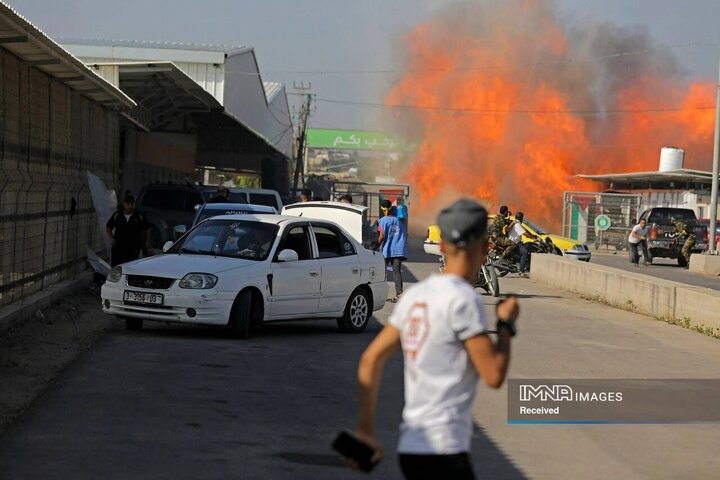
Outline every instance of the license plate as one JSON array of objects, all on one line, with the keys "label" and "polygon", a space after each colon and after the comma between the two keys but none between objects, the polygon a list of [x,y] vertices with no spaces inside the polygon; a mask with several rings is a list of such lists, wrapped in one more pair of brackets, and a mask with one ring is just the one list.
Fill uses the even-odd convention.
[{"label": "license plate", "polygon": [[162,305],[163,301],[163,295],[154,293],[133,291],[124,291],[124,302],[145,304]]}]

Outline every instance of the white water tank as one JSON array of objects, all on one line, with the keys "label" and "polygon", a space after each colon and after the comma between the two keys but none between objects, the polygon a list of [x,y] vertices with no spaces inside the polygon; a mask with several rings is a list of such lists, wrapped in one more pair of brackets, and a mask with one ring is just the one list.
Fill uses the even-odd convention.
[{"label": "white water tank", "polygon": [[683,168],[684,156],[684,150],[676,147],[663,147],[661,150],[659,167],[659,171],[662,172],[677,170]]}]

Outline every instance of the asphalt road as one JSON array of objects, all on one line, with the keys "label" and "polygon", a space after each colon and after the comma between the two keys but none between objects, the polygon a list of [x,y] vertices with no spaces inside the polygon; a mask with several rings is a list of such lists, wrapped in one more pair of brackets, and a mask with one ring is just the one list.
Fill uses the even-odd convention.
[{"label": "asphalt road", "polygon": [[627,251],[616,252],[612,250],[602,250],[592,252],[591,262],[633,272],[652,276],[664,279],[713,289],[720,290],[720,277],[714,277],[704,274],[691,272],[684,268],[678,266],[676,260],[672,259],[659,258],[653,259],[653,263],[647,267],[641,264],[637,267],[630,263]]},{"label": "asphalt road", "polygon": [[[201,478],[324,479],[369,478],[345,468],[328,446],[338,429],[353,427],[355,415],[355,371],[359,354],[381,327],[375,322],[361,335],[340,334],[332,321],[313,321],[270,325],[262,335],[246,341],[228,339],[218,330],[158,326],[138,332],[111,333],[61,377],[57,384],[0,438],[0,479],[197,479]],[[474,411],[478,426],[474,436],[472,455],[480,478],[570,478],[715,478],[720,470],[720,425],[567,425],[563,426],[507,425],[506,389],[493,390],[481,385]],[[512,377],[521,378],[720,378],[720,342],[678,327],[546,289],[525,279],[503,278],[501,289],[519,294],[523,308],[519,335],[513,343]],[[401,358],[395,357],[386,368],[379,403],[378,432],[387,456],[370,478],[400,479],[394,453],[402,404]],[[422,278],[437,269],[433,259],[420,258],[428,263],[408,263],[410,279]],[[377,317],[384,321],[392,307],[390,303]],[[495,300],[484,296],[489,315]]]}]

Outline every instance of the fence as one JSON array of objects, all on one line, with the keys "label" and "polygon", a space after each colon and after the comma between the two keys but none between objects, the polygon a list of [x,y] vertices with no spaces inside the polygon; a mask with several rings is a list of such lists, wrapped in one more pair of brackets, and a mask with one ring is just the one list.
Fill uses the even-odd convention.
[{"label": "fence", "polygon": [[353,203],[369,207],[366,213],[366,222],[372,224],[381,217],[380,202],[384,199],[388,199],[395,205],[398,197],[402,196],[407,204],[409,204],[410,186],[405,184],[388,184],[353,182],[345,182],[335,181],[332,186],[331,199],[336,200],[340,195],[349,194],[353,197]]},{"label": "fence", "polygon": [[69,278],[86,269],[85,246],[100,249],[100,237],[88,186],[86,171],[94,172],[110,187],[117,186],[119,131],[117,115],[61,84],[51,81],[49,77],[0,48],[0,307],[10,304],[59,281]]},{"label": "fence", "polygon": [[[597,250],[603,246],[614,246],[618,251],[627,248],[627,240],[630,230],[639,217],[642,199],[641,195],[587,192],[565,192],[563,210],[563,235],[585,243],[593,244]],[[595,227],[595,220],[600,215],[605,215],[609,220],[609,228],[602,230]]]}]

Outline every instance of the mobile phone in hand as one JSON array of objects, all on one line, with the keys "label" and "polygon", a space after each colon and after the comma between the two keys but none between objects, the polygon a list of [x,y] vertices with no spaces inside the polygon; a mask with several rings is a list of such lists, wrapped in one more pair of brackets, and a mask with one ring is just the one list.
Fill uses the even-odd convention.
[{"label": "mobile phone in hand", "polygon": [[358,465],[360,469],[366,472],[370,472],[375,466],[378,463],[371,460],[374,453],[374,449],[359,439],[349,431],[341,431],[332,443],[333,448],[344,457],[354,460]]}]

